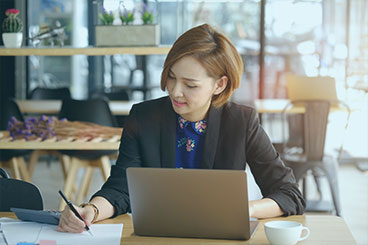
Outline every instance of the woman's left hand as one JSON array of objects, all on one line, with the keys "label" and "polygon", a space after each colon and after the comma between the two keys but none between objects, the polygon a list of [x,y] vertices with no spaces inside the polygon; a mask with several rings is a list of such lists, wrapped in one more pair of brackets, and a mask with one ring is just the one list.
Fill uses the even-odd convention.
[{"label": "woman's left hand", "polygon": [[249,217],[260,218],[268,218],[277,217],[283,215],[284,213],[279,206],[275,201],[269,198],[265,198],[260,200],[255,200],[249,201]]}]

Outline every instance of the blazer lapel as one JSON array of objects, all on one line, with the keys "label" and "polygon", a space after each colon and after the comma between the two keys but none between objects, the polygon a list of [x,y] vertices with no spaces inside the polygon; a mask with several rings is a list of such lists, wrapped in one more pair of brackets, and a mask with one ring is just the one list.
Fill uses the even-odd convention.
[{"label": "blazer lapel", "polygon": [[160,141],[161,166],[161,167],[166,168],[175,168],[176,144],[176,116],[171,104],[169,97],[168,96],[161,111]]},{"label": "blazer lapel", "polygon": [[205,136],[203,150],[200,164],[200,168],[205,169],[211,169],[213,168],[216,152],[218,139],[220,130],[222,107],[218,108],[211,106],[209,111],[208,120],[208,125]]}]

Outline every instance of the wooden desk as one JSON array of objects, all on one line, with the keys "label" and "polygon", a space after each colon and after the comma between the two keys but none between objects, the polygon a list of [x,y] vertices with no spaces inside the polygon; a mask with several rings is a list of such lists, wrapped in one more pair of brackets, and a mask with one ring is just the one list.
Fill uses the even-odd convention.
[{"label": "wooden desk", "polygon": [[[269,114],[278,114],[282,113],[284,108],[290,103],[290,99],[258,99],[256,100],[255,101],[255,107],[260,114],[266,113]],[[340,105],[334,104],[332,104],[329,111],[334,112],[338,111],[343,112],[348,112],[349,110],[345,107]],[[287,113],[304,113],[305,111],[304,107],[302,106],[293,106],[293,107],[288,108]]]},{"label": "wooden desk", "polygon": [[358,82],[353,86],[351,88],[362,91],[366,93],[368,93],[368,84],[363,82],[364,81],[359,81],[361,82]]},{"label": "wooden desk", "polygon": [[[61,107],[62,101],[58,100],[16,100],[17,103],[22,113],[35,114],[58,114]],[[286,99],[261,99],[255,101],[256,110],[260,113],[281,113],[284,108],[290,101]],[[142,101],[110,101],[109,104],[111,110],[114,115],[128,115],[131,108],[134,104],[141,102]],[[294,111],[303,113],[302,107]]]},{"label": "wooden desk", "polygon": [[115,136],[108,140],[104,140],[97,138],[90,141],[79,140],[73,138],[57,141],[54,139],[49,139],[42,141],[39,139],[35,140],[25,141],[24,139],[11,141],[11,138],[5,137],[3,132],[0,131],[0,149],[9,149],[13,150],[18,149],[43,150],[118,150],[120,143],[120,135]]},{"label": "wooden desk", "polygon": [[[42,150],[118,150],[120,143],[120,135],[117,135],[107,140],[99,138],[92,139],[91,141],[85,141],[78,139],[70,138],[63,140],[57,141],[53,139],[42,141],[39,139],[35,140],[25,141],[24,139],[11,141],[11,138],[6,134],[0,131],[0,149],[19,149]],[[99,167],[106,182],[109,175],[111,166],[110,165],[109,156],[104,156],[98,160],[92,161],[83,161],[76,158],[66,158],[62,157],[63,161],[60,161],[65,175],[64,193],[70,198],[74,184],[76,180],[76,176],[78,169],[83,167],[87,169],[76,200],[79,202],[83,198],[89,187],[89,182],[86,181],[92,178],[93,170],[91,167]],[[24,180],[29,181],[38,159],[39,151],[34,151],[29,162],[28,170],[24,163],[20,165]],[[65,206],[65,202],[61,201],[60,204],[60,211]]]},{"label": "wooden desk", "polygon": [[[61,108],[62,102],[61,100],[16,100],[17,103],[22,113],[35,114],[58,114]],[[109,105],[110,109],[114,115],[128,115],[131,108],[134,104],[141,102],[142,101],[109,101]]]},{"label": "wooden desk", "polygon": [[[16,100],[17,103],[22,113],[35,114],[58,114],[61,107],[62,101],[58,100]],[[289,100],[285,99],[263,99],[261,100],[256,100],[255,105],[259,113],[281,113],[285,106],[288,104]],[[142,101],[110,101],[109,104],[111,110],[114,115],[128,115],[131,108],[134,104],[141,102]]]},{"label": "wooden desk", "polygon": [[[58,114],[61,107],[62,101],[58,100],[16,100],[17,103],[22,113],[35,114]],[[290,101],[287,99],[259,99],[255,101],[255,107],[260,114],[265,113],[274,114],[278,114],[282,112],[285,107]],[[111,110],[114,115],[129,115],[130,108],[135,104],[143,101],[110,101],[109,104]],[[287,112],[291,113],[304,113],[304,107],[294,107]],[[333,107],[330,109],[334,111],[337,110],[341,111],[345,108],[339,108]]]},{"label": "wooden desk", "polygon": [[[264,223],[271,220],[287,220],[296,221],[301,223],[309,228],[311,232],[309,237],[304,241],[298,243],[298,245],[312,245],[317,244],[330,245],[352,245],[356,244],[354,239],[344,220],[340,217],[334,216],[294,216],[261,220],[255,234],[250,240],[246,241],[223,240],[213,239],[174,238],[160,237],[152,237],[136,236],[134,233],[132,221],[130,215],[124,214],[126,215],[121,215],[115,218],[99,222],[99,223],[112,224],[124,223],[121,244],[202,244],[241,244],[264,245],[269,244],[264,232]],[[16,218],[13,213],[5,213],[0,213],[0,217],[7,217]]]},{"label": "wooden desk", "polygon": [[[260,114],[264,113],[273,114],[277,114],[281,113],[286,106],[290,101],[291,100],[285,99],[259,99],[255,100],[255,107]],[[297,108],[293,110],[293,112],[298,113],[302,113],[304,112],[303,108]]]}]

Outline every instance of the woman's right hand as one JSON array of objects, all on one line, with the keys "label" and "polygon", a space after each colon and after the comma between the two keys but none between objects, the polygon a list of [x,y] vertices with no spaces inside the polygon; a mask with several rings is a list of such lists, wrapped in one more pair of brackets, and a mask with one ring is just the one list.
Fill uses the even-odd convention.
[{"label": "woman's right hand", "polygon": [[94,209],[89,206],[85,206],[84,208],[78,207],[74,205],[75,209],[77,210],[84,220],[86,222],[84,222],[77,217],[76,216],[67,205],[63,211],[62,211],[57,229],[59,232],[63,232],[80,233],[84,231],[85,231],[85,225],[90,226],[92,221],[94,217]]}]

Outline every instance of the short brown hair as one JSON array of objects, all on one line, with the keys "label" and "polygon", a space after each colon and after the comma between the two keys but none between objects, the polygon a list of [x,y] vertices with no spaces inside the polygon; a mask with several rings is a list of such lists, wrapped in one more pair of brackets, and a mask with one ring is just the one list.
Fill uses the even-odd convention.
[{"label": "short brown hair", "polygon": [[226,103],[234,91],[239,87],[243,69],[243,63],[240,56],[234,46],[228,38],[215,30],[209,24],[204,24],[193,28],[184,33],[175,41],[166,58],[161,76],[161,88],[164,92],[166,88],[166,83],[170,68],[180,59],[186,56],[191,56],[198,60],[206,70],[208,75],[213,78],[218,79],[223,76],[227,76],[228,82],[226,87],[223,92],[212,97],[212,104],[217,107],[221,106]]}]

